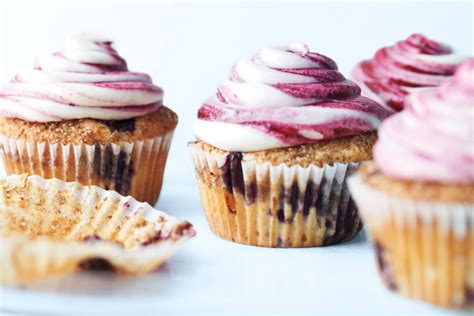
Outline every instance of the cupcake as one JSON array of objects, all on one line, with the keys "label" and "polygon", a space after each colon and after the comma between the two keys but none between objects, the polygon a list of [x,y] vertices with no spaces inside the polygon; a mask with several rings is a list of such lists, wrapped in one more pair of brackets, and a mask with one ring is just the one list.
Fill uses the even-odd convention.
[{"label": "cupcake", "polygon": [[439,86],[448,80],[454,74],[456,67],[467,58],[457,54],[448,46],[419,34],[412,34],[405,40],[399,41],[395,45],[379,49],[372,59],[360,62],[354,69],[352,73],[352,79],[361,87],[363,95],[377,101],[391,111],[395,112],[403,109],[406,96],[420,88]]},{"label": "cupcake", "polygon": [[189,144],[195,167],[202,203],[211,230],[218,236],[224,239],[245,244],[269,247],[306,247],[330,245],[350,240],[361,230],[362,223],[346,186],[346,178],[357,170],[359,163],[372,158],[371,151],[376,138],[375,129],[389,114],[383,107],[371,100],[360,96],[360,88],[338,72],[336,63],[326,56],[311,52],[305,44],[293,43],[283,47],[261,49],[252,59],[240,61],[233,66],[230,79],[219,86],[216,94],[207,99],[199,109],[194,129],[197,140]]},{"label": "cupcake", "polygon": [[67,181],[76,181],[86,185],[95,185],[154,204],[160,193],[165,165],[169,148],[178,119],[173,111],[162,105],[163,91],[152,83],[151,78],[146,74],[128,71],[126,62],[114,49],[110,40],[96,35],[80,34],[69,38],[65,49],[47,56],[39,57],[33,70],[18,73],[10,83],[0,86],[0,151],[8,174],[36,174],[46,178],[57,178]]},{"label": "cupcake", "polygon": [[384,122],[379,132],[379,139],[374,148],[374,162],[363,165],[357,175],[349,180],[351,191],[372,238],[380,274],[387,287],[406,296],[436,304],[455,307],[474,306],[474,87],[474,59],[470,59],[460,67],[453,79],[437,88],[428,89],[410,94],[405,110]]}]

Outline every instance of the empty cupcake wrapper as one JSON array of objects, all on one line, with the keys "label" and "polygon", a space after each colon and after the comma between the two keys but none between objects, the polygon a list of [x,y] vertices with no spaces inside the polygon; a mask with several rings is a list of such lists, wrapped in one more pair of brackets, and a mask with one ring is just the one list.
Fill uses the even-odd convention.
[{"label": "empty cupcake wrapper", "polygon": [[242,161],[242,155],[237,153],[221,154],[201,150],[191,143],[189,147],[194,160],[202,204],[211,230],[219,237],[240,243],[270,247],[308,247],[329,245],[352,239],[362,229],[362,223],[345,183],[346,178],[357,170],[359,163],[337,163],[320,167],[313,165],[307,167],[279,165],[275,166],[268,163],[259,163],[255,161]]},{"label": "empty cupcake wrapper", "polygon": [[430,302],[438,305],[459,307],[474,306],[474,205],[458,203],[442,203],[404,199],[392,196],[371,188],[363,182],[359,176],[355,176],[349,179],[349,186],[373,241],[378,269],[383,280],[387,287],[406,296]]},{"label": "empty cupcake wrapper", "polygon": [[124,197],[113,191],[107,191],[95,186],[83,186],[77,183],[67,183],[57,179],[46,180],[38,176],[15,175],[0,179],[0,257],[0,282],[11,285],[22,284],[54,276],[69,274],[84,268],[106,267],[120,273],[135,274],[154,271],[181,247],[182,243],[194,235],[194,231],[190,223],[182,221],[156,210],[146,203],[141,203],[130,197]]},{"label": "empty cupcake wrapper", "polygon": [[7,174],[18,174],[27,173],[31,176],[35,174],[45,178],[57,178],[66,181],[76,181],[86,185],[96,185],[108,190],[114,190],[123,195],[130,195],[137,199],[154,205],[160,194],[165,166],[170,145],[174,131],[162,136],[140,141],[89,145],[85,144],[67,144],[29,141],[15,139],[0,135],[0,147]]}]

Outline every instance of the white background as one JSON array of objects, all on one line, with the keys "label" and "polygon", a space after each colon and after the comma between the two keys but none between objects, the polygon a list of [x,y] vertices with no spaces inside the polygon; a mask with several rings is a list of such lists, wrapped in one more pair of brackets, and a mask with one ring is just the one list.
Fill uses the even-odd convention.
[{"label": "white background", "polygon": [[[216,85],[227,78],[232,64],[240,58],[248,56],[260,48],[296,40],[307,42],[312,50],[329,56],[337,62],[341,71],[347,75],[356,62],[369,57],[382,46],[391,44],[417,31],[450,44],[464,54],[473,55],[473,5],[469,2],[427,2],[420,3],[398,2],[284,2],[274,1],[222,2],[84,1],[0,1],[0,83],[9,80],[17,70],[31,67],[35,56],[60,49],[67,34],[82,31],[99,31],[115,38],[118,51],[128,62],[130,69],[149,73],[157,84],[165,88],[165,103],[179,114],[180,121],[171,151],[165,179],[165,189],[158,205],[160,209],[193,221],[200,234],[167,267],[161,274],[131,281],[91,281],[75,290],[71,282],[54,284],[54,293],[3,291],[0,297],[10,310],[20,306],[24,309],[48,311],[81,310],[90,307],[92,297],[100,297],[93,309],[171,312],[247,311],[262,312],[280,311],[361,313],[402,312],[409,313],[442,314],[446,311],[400,298],[385,291],[375,274],[370,248],[362,236],[350,244],[328,248],[283,250],[263,249],[231,244],[213,237],[205,224],[194,184],[193,166],[186,149],[186,142],[193,139],[192,124],[197,109],[203,100],[215,91]],[[61,292],[61,300],[56,295]]]}]

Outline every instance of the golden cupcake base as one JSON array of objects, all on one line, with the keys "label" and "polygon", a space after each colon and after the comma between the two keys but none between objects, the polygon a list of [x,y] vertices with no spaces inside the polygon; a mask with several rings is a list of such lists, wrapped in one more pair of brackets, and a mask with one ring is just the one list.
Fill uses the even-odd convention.
[{"label": "golden cupcake base", "polygon": [[326,164],[321,167],[314,165],[303,167],[298,165],[288,166],[284,164],[274,165],[270,163],[261,163],[254,160],[244,161],[242,154],[208,150],[196,143],[190,143],[189,148],[194,160],[198,185],[202,203],[209,225],[214,234],[224,239],[239,243],[265,247],[313,247],[330,245],[350,240],[355,237],[362,227],[360,218],[345,183],[346,178],[357,170],[359,163],[340,163]]},{"label": "golden cupcake base", "polygon": [[377,265],[384,284],[391,290],[405,296],[442,306],[459,308],[474,307],[474,207],[471,203],[424,201],[405,199],[372,188],[358,175],[349,181],[351,189],[374,245]]},{"label": "golden cupcake base", "polygon": [[122,121],[106,121],[87,119],[42,123],[29,122],[16,119],[0,118],[0,153],[3,159],[7,174],[21,174],[38,175],[45,178],[57,178],[67,182],[76,181],[85,185],[96,185],[107,190],[114,190],[123,195],[130,195],[137,199],[154,205],[158,200],[162,185],[164,171],[170,146],[178,119],[175,113],[163,105],[158,111],[144,116]]}]

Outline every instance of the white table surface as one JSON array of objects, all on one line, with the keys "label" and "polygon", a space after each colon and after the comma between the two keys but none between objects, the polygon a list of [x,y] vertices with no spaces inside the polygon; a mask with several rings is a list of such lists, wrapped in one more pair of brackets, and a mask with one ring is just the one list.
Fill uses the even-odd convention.
[{"label": "white table surface", "polygon": [[375,270],[374,260],[370,245],[363,233],[350,242],[332,247],[300,249],[271,249],[246,246],[225,241],[213,236],[208,228],[199,201],[193,177],[186,182],[169,180],[166,184],[158,207],[194,224],[198,234],[159,271],[153,274],[139,277],[129,277],[106,274],[83,273],[70,277],[44,282],[23,288],[0,287],[0,304],[2,312],[33,313],[42,315],[61,314],[137,315],[148,314],[152,315],[201,314],[229,314],[250,313],[258,315],[276,313],[292,315],[301,314],[369,314],[472,315],[472,312],[451,311],[400,297],[387,291],[380,282]]}]

